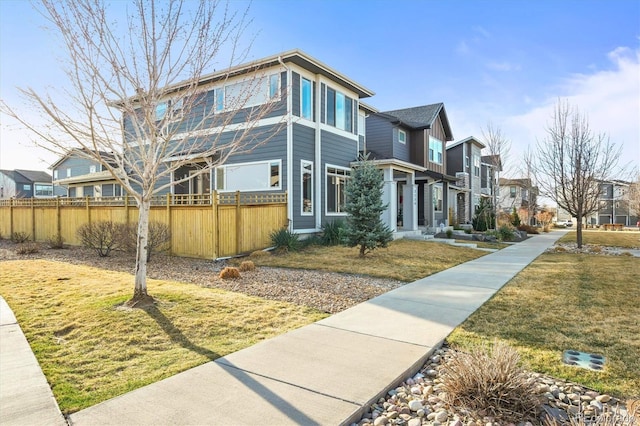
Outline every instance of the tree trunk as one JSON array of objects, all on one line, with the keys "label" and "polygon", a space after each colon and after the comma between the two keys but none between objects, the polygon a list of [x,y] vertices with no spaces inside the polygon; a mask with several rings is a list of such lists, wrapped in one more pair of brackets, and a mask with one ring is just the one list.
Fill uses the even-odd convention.
[{"label": "tree trunk", "polygon": [[575,225],[577,226],[576,233],[576,237],[577,245],[578,249],[581,249],[583,240],[582,237],[582,215],[583,214],[579,213],[576,217],[577,224]]},{"label": "tree trunk", "polygon": [[149,218],[151,202],[143,197],[143,199],[139,206],[139,213],[137,235],[136,264],[135,269],[135,281],[133,298],[126,303],[129,307],[143,307],[154,303],[153,297],[149,296],[147,292],[146,278],[147,274],[148,246]]}]

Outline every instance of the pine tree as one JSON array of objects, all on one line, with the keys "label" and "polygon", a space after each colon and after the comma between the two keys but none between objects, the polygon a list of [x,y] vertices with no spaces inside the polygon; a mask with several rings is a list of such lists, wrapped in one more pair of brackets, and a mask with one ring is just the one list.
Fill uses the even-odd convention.
[{"label": "pine tree", "polygon": [[381,213],[389,206],[382,203],[383,187],[384,183],[382,174],[367,158],[363,158],[352,171],[351,176],[346,185],[346,194],[345,211],[349,213],[345,231],[345,244],[350,247],[360,246],[359,253],[361,257],[378,247],[385,247],[392,239],[392,230],[381,221]]},{"label": "pine tree", "polygon": [[492,228],[495,222],[495,215],[493,211],[493,207],[491,201],[487,198],[482,197],[480,200],[479,204],[476,206],[472,220],[472,225],[474,230],[482,232],[486,231],[491,228]]}]

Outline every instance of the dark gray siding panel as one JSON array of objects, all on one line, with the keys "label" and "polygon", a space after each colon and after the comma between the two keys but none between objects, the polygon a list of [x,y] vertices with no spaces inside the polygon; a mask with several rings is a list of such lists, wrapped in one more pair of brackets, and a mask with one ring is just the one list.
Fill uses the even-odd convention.
[{"label": "dark gray siding panel", "polygon": [[321,211],[323,224],[330,221],[344,219],[344,216],[326,216],[326,208],[325,204],[326,194],[326,165],[329,164],[346,168],[350,168],[350,163],[357,159],[357,141],[345,138],[341,136],[325,131],[321,131],[321,139],[322,157],[320,163],[322,180],[321,185],[321,191],[322,207]]},{"label": "dark gray siding panel", "polygon": [[300,118],[300,75],[292,71],[292,89],[291,87],[292,95],[291,93],[292,99],[292,114]]},{"label": "dark gray siding panel", "polygon": [[372,115],[366,118],[366,133],[367,151],[373,151],[381,158],[392,158],[393,127],[389,121],[376,115]]},{"label": "dark gray siding panel", "polygon": [[455,176],[456,172],[469,172],[465,168],[464,157],[465,157],[463,145],[462,144],[446,150],[447,164],[447,175]]},{"label": "dark gray siding panel", "polygon": [[[293,175],[293,181],[289,190],[292,194],[293,210],[293,223],[294,229],[310,229],[315,228],[315,217],[319,212],[320,206],[315,205],[315,199],[313,208],[314,212],[314,216],[301,216],[302,195],[301,180],[301,160],[312,161],[315,169],[319,166],[315,158],[315,129],[299,124],[293,124],[293,163],[292,167]],[[314,180],[315,178],[315,170],[314,171]]]},{"label": "dark gray siding panel", "polygon": [[[411,141],[411,137],[409,129],[393,128],[393,158],[409,162],[410,160],[409,148]],[[400,130],[404,130],[406,136],[406,140],[405,144],[400,144],[398,135]]]}]

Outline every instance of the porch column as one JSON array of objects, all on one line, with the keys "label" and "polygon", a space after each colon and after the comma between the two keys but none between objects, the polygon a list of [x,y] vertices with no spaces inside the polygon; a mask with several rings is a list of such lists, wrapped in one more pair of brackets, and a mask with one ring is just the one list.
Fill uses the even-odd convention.
[{"label": "porch column", "polygon": [[397,190],[396,183],[393,178],[393,170],[390,166],[383,169],[384,182],[382,199],[383,203],[388,205],[387,209],[381,213],[381,218],[384,224],[388,226],[392,231],[397,232]]},{"label": "porch column", "polygon": [[449,226],[449,184],[447,181],[443,181],[442,186],[443,208],[443,221],[445,225],[445,226]]},{"label": "porch column", "polygon": [[407,181],[403,188],[403,228],[406,230],[410,230],[414,231],[418,229],[418,188],[415,182],[415,173],[407,173]]}]

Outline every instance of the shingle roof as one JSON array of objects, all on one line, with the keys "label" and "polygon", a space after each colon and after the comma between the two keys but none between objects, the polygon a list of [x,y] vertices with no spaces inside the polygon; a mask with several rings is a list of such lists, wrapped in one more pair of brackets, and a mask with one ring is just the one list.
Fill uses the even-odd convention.
[{"label": "shingle roof", "polygon": [[23,176],[27,179],[32,182],[51,182],[53,178],[49,174],[43,171],[23,170],[16,169],[15,172],[16,172]]},{"label": "shingle roof", "polygon": [[431,127],[439,115],[446,135],[446,141],[453,140],[453,136],[443,103],[437,103],[428,105],[401,109],[382,112],[381,115],[385,115],[389,117],[393,117],[398,120],[403,124],[416,130],[432,128]]}]

